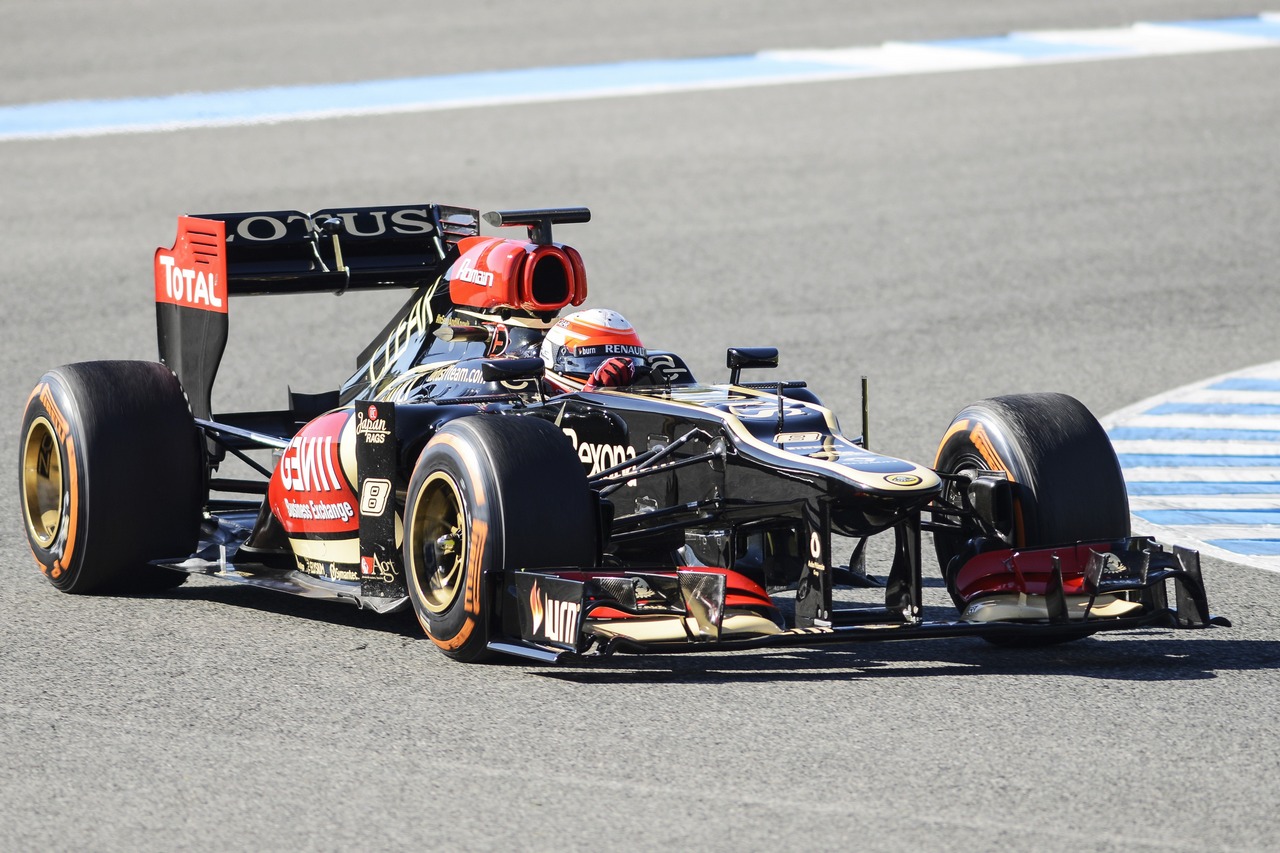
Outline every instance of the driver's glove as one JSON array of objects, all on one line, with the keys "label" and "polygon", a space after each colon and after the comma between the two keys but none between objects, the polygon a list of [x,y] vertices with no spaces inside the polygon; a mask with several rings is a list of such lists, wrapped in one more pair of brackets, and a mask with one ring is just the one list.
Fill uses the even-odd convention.
[{"label": "driver's glove", "polygon": [[632,385],[635,379],[635,369],[630,358],[611,357],[600,364],[593,372],[585,385],[584,390],[592,390],[604,387],[619,387]]}]

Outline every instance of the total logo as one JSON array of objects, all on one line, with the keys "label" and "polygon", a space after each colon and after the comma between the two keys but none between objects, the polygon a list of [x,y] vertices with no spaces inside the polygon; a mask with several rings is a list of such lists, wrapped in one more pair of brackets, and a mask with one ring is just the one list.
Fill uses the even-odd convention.
[{"label": "total logo", "polygon": [[542,594],[536,580],[530,591],[530,610],[532,618],[532,633],[535,637],[540,634],[549,641],[569,645],[576,644],[581,606],[578,602],[558,600]]},{"label": "total logo", "polygon": [[591,467],[588,476],[594,476],[605,470],[616,466],[636,457],[636,452],[633,447],[620,445],[610,445],[581,441],[573,428],[562,428],[563,432],[570,440],[581,462]]},{"label": "total logo", "polygon": [[213,273],[178,267],[173,256],[160,254],[157,259],[160,265],[164,268],[165,282],[165,293],[168,299],[176,304],[222,310],[224,306],[217,275]]}]

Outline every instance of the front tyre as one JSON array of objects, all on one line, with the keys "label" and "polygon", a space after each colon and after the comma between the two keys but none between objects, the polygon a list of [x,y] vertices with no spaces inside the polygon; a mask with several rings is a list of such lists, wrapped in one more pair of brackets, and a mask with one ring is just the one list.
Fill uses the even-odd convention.
[{"label": "front tyre", "polygon": [[[1103,428],[1083,404],[1066,394],[1040,393],[998,397],[976,402],[957,414],[941,441],[934,467],[941,473],[952,474],[983,469],[1005,472],[1013,486],[1013,548],[1034,548],[1129,537],[1130,519],[1126,488],[1114,449]],[[978,532],[975,528],[960,534],[934,533],[936,554],[949,590],[956,598],[955,577]],[[958,504],[954,484],[948,483],[942,497]]]},{"label": "front tyre", "polygon": [[409,596],[419,620],[430,639],[449,657],[465,662],[478,662],[489,656],[487,645],[497,623],[501,580],[505,570],[594,565],[597,548],[597,513],[583,468],[566,437],[550,423],[533,417],[480,415],[454,420],[440,429],[426,445],[415,466],[406,497],[404,555]]},{"label": "front tyre", "polygon": [[149,565],[149,560],[188,556],[196,546],[203,499],[203,473],[198,434],[179,381],[164,364],[136,361],[102,361],[67,365],[46,373],[31,393],[24,412],[20,437],[19,495],[28,542],[37,565],[55,587],[69,593],[148,591],[178,586],[187,575]]}]

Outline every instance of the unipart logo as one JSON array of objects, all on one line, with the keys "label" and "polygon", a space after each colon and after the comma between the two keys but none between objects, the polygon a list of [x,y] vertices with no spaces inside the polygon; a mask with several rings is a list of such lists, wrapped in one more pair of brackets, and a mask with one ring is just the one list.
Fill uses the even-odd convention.
[{"label": "unipart logo", "polygon": [[494,273],[475,269],[473,258],[463,258],[453,278],[461,281],[470,283],[487,288],[493,285]]},{"label": "unipart logo", "polygon": [[160,254],[157,259],[163,268],[165,277],[164,288],[167,301],[182,305],[211,309],[225,310],[217,274],[210,272],[206,272],[193,269],[178,267],[173,256]]}]

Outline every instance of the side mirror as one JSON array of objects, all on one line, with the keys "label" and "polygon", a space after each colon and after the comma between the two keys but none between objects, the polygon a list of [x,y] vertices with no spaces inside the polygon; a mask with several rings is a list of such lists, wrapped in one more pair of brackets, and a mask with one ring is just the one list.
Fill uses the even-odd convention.
[{"label": "side mirror", "polygon": [[545,365],[541,358],[531,357],[525,358],[491,359],[484,360],[481,365],[481,374],[483,381],[487,382],[538,379],[544,375]]},{"label": "side mirror", "polygon": [[776,368],[778,364],[778,349],[774,347],[731,347],[727,349],[726,364],[730,371],[730,384],[735,385],[739,383],[741,370],[747,368]]}]

